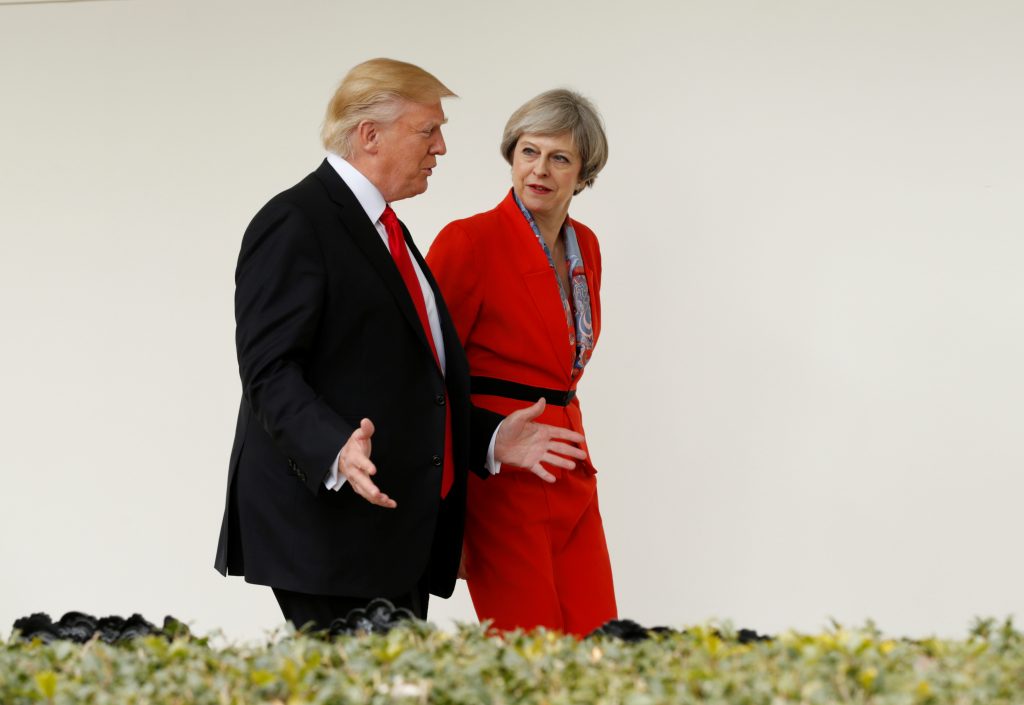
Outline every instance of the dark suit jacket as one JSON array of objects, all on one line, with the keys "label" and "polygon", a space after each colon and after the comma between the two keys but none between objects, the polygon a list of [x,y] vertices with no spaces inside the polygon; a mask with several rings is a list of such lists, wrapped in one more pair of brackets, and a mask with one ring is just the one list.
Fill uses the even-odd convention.
[{"label": "dark suit jacket", "polygon": [[[244,234],[236,272],[236,343],[243,392],[229,470],[227,499],[215,564],[219,572],[244,575],[247,581],[310,594],[389,598],[407,592],[426,574],[431,593],[446,597],[452,593],[461,551],[467,468],[483,474],[487,444],[501,416],[470,407],[467,360],[437,286],[407,231],[406,243],[433,287],[445,342],[446,374],[442,377],[403,281],[385,245],[350,189],[325,160],[314,173],[274,198],[257,214]],[[337,454],[363,416],[375,423],[371,457],[377,468],[375,483],[398,503],[396,510],[373,506],[345,484],[339,492],[329,491],[322,484]],[[446,500],[440,500],[444,437],[446,389],[452,417],[455,483]]]}]

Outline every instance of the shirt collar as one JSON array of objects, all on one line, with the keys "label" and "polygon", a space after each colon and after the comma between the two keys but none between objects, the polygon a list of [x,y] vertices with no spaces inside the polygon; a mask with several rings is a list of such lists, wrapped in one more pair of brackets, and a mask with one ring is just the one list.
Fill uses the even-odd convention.
[{"label": "shirt collar", "polygon": [[353,193],[369,219],[374,223],[378,222],[387,204],[379,190],[359,171],[347,161],[334,153],[328,153],[326,159]]}]

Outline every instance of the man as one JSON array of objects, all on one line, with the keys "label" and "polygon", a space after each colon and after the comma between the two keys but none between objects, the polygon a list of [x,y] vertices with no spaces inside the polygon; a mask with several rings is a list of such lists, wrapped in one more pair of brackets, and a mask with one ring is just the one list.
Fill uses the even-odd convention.
[{"label": "man", "polygon": [[227,499],[215,564],[220,573],[244,575],[248,582],[271,586],[286,618],[298,626],[314,623],[321,628],[374,597],[385,597],[425,619],[429,592],[446,598],[452,593],[461,555],[467,469],[486,476],[503,462],[526,467],[553,482],[539,461],[568,468],[584,457],[579,434],[531,421],[543,410],[543,401],[505,418],[470,406],[468,367],[450,317],[424,260],[388,204],[421,194],[444,148],[442,98],[455,95],[430,74],[414,65],[378,58],[358,65],[344,78],[329,105],[322,136],[329,155],[314,173],[274,198],[254,217],[243,238],[236,273],[236,342],[243,392],[229,472]]}]

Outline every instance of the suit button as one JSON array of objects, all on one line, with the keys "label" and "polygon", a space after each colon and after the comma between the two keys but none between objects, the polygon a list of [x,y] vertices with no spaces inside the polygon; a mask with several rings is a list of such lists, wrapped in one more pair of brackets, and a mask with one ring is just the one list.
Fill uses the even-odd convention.
[{"label": "suit button", "polygon": [[446,402],[445,396],[442,394],[440,394],[435,397],[435,404],[442,407],[445,406]]},{"label": "suit button", "polygon": [[440,456],[436,455],[432,457],[432,462],[433,466],[438,467],[442,466],[442,459]]}]

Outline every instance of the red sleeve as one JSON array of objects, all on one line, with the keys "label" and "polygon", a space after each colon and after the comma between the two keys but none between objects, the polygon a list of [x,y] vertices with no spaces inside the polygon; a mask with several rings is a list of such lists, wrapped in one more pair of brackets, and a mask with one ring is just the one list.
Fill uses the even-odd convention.
[{"label": "red sleeve", "polygon": [[426,256],[426,261],[438,284],[461,341],[465,345],[471,333],[482,303],[481,266],[473,238],[461,222],[457,221],[445,226],[433,242]]}]

